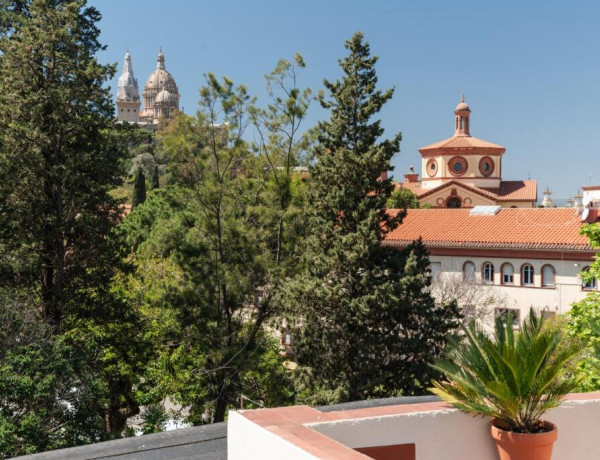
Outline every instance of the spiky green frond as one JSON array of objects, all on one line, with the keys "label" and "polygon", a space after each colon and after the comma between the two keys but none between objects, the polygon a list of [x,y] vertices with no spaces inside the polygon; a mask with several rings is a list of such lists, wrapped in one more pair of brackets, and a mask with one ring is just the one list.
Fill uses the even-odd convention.
[{"label": "spiky green frond", "polygon": [[532,310],[526,319],[520,332],[514,332],[511,321],[504,321],[500,318],[496,321],[494,334],[491,338],[474,322],[464,329],[464,337],[448,351],[446,359],[435,363],[432,367],[444,375],[447,380],[433,382],[432,392],[461,411],[497,418],[506,423],[515,432],[536,432],[539,428],[539,421],[544,412],[559,405],[564,395],[576,389],[577,379],[568,373],[568,364],[579,356],[583,349],[581,343],[564,340],[562,332],[558,329],[545,327],[544,319],[536,315]]}]

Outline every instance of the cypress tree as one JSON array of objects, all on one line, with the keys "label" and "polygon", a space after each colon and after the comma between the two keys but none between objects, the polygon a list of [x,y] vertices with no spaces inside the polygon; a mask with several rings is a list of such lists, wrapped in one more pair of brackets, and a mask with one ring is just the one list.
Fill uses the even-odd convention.
[{"label": "cypress tree", "polygon": [[133,194],[132,203],[132,209],[143,203],[146,199],[146,189],[145,176],[142,169],[143,168],[139,168],[136,175]]},{"label": "cypress tree", "polygon": [[159,171],[158,166],[155,166],[152,172],[151,179],[150,177],[151,188],[152,190],[160,188],[159,177]]},{"label": "cypress tree", "polygon": [[384,208],[394,186],[389,179],[381,180],[381,173],[390,169],[390,159],[399,151],[400,133],[388,140],[379,140],[383,133],[379,120],[371,120],[392,97],[393,89],[378,91],[375,67],[378,58],[372,55],[360,32],[345,43],[350,54],[339,62],[344,74],[340,81],[324,81],[331,98],[321,103],[331,114],[330,119],[319,124],[315,166],[310,170],[309,203],[310,232],[303,273],[285,287],[282,298],[293,326],[292,330],[298,362],[307,372],[310,393],[321,390],[330,396],[323,399],[313,395],[312,402],[353,400],[371,397],[425,392],[431,372],[427,363],[439,355],[447,333],[457,326],[457,310],[455,306],[439,308],[427,290],[431,280],[427,251],[419,241],[402,253],[382,244],[385,234],[400,225],[402,215],[389,215]]}]

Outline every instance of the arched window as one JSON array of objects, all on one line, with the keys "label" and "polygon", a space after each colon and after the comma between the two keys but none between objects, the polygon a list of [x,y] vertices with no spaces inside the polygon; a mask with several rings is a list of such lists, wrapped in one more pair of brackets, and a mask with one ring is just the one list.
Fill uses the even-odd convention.
[{"label": "arched window", "polygon": [[460,208],[462,203],[461,204],[461,199],[457,197],[452,197],[448,199],[446,204],[448,208]]},{"label": "arched window", "polygon": [[553,266],[551,265],[544,265],[542,268],[542,287],[554,287],[555,285],[555,270]]},{"label": "arched window", "polygon": [[474,263],[470,261],[466,261],[463,266],[463,280],[471,282],[475,281],[475,267]]},{"label": "arched window", "polygon": [[526,286],[533,286],[534,284],[534,270],[533,266],[529,264],[526,264],[522,266],[521,271],[521,285]]},{"label": "arched window", "polygon": [[502,275],[502,284],[505,285],[512,285],[514,282],[514,269],[511,263],[506,263],[504,264],[503,264],[501,269]]},{"label": "arched window", "polygon": [[[587,290],[595,290],[596,288],[596,279],[594,278],[590,278],[592,279],[584,280],[582,282],[582,289]],[[583,272],[587,272],[589,270],[589,266],[582,268],[582,276]],[[582,277],[583,280],[583,276]]]},{"label": "arched window", "polygon": [[489,284],[493,284],[494,282],[494,268],[493,264],[489,262],[485,262],[482,266],[482,278],[483,282]]}]

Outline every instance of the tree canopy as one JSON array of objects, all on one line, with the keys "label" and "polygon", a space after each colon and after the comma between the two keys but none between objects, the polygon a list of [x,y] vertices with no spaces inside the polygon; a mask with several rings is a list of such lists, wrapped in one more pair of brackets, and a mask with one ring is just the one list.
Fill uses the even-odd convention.
[{"label": "tree canopy", "polygon": [[306,370],[308,401],[318,402],[363,399],[367,397],[424,393],[431,371],[426,362],[437,357],[445,343],[445,336],[457,326],[458,313],[455,305],[437,306],[426,290],[431,281],[428,257],[422,242],[418,242],[401,253],[382,244],[385,233],[399,226],[403,213],[389,214],[384,208],[393,188],[390,180],[381,178],[382,172],[389,170],[392,156],[399,151],[400,133],[388,140],[380,140],[383,133],[379,120],[372,120],[392,96],[393,90],[378,90],[375,67],[378,57],[371,56],[368,44],[358,32],[345,44],[349,54],[339,62],[344,74],[341,80],[324,82],[331,96],[322,102],[323,107],[330,110],[330,119],[320,123],[317,130],[318,142],[315,151],[316,162],[310,170],[311,179],[308,197],[309,232],[302,273],[289,282],[281,294],[281,302],[286,305],[298,363]]}]

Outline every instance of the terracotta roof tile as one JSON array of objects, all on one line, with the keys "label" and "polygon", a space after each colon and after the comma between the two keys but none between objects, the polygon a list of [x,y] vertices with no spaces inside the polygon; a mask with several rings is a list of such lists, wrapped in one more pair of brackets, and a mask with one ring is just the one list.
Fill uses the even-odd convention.
[{"label": "terracotta roof tile", "polygon": [[454,136],[421,148],[418,150],[421,152],[429,150],[445,148],[478,148],[497,149],[505,151],[505,147],[480,139],[470,136]]},{"label": "terracotta roof tile", "polygon": [[537,181],[533,180],[524,180],[520,181],[502,181],[500,184],[500,189],[498,194],[499,198],[499,201],[537,201]]},{"label": "terracotta roof tile", "polygon": [[427,246],[436,247],[545,249],[579,250],[586,251],[592,250],[586,237],[578,234],[582,223],[581,217],[571,208],[504,208],[492,216],[470,216],[470,209],[423,209],[409,210],[401,225],[385,237],[385,244],[403,246],[421,237]]}]

